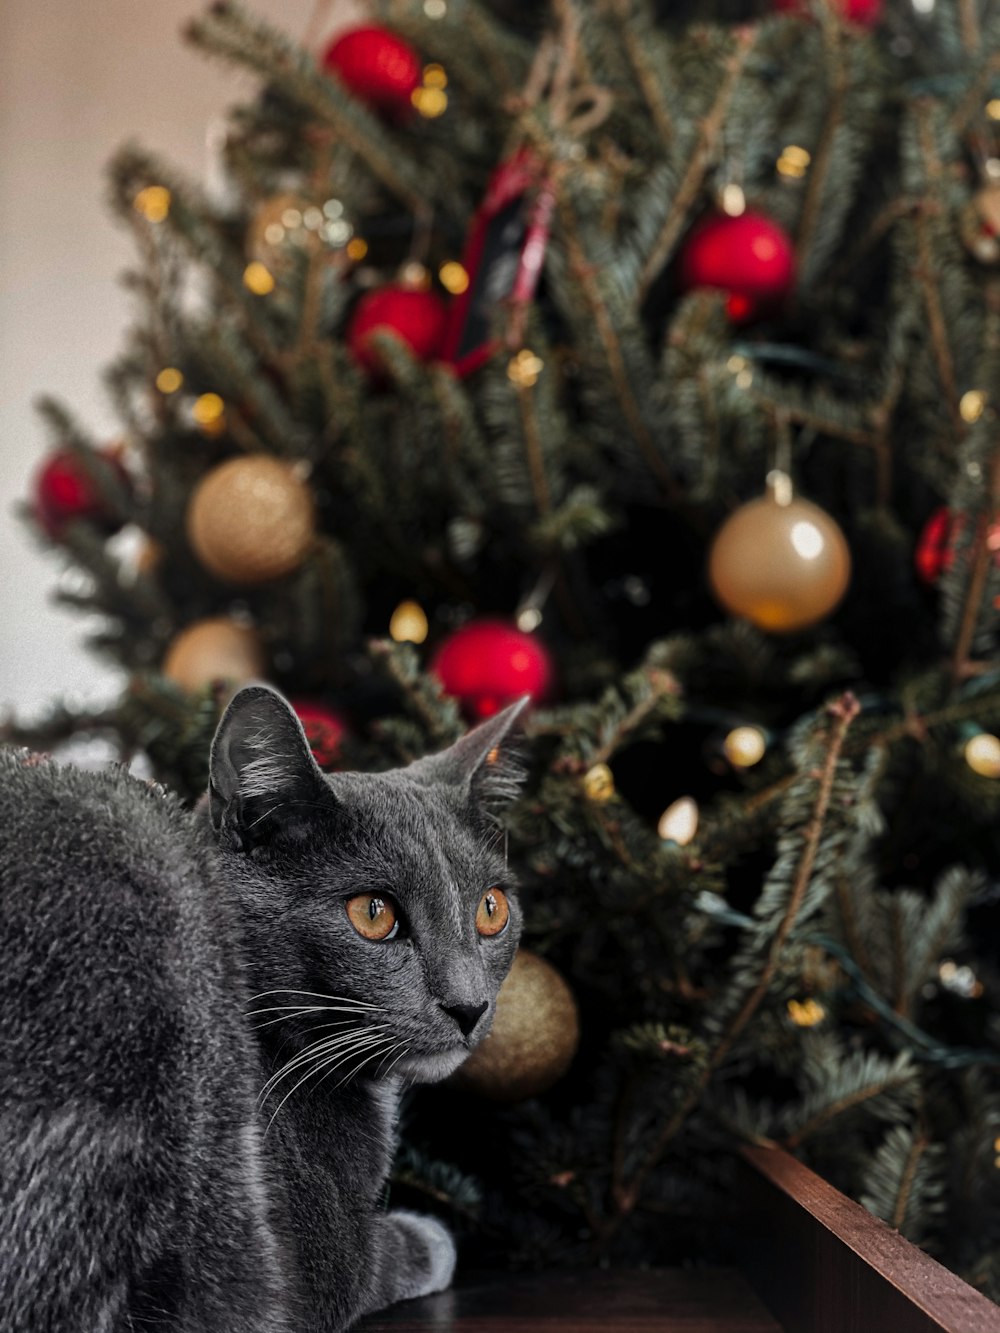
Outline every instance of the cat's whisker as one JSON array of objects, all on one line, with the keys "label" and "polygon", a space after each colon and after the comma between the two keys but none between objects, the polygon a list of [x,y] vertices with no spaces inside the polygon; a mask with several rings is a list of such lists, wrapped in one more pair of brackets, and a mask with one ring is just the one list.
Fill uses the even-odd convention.
[{"label": "cat's whisker", "polygon": [[391,1057],[397,1048],[391,1048],[383,1058],[376,1072],[376,1077],[384,1079],[388,1078],[392,1070],[409,1050],[409,1045],[404,1043],[398,1043],[399,1054],[397,1054],[387,1069],[384,1069],[385,1061]]},{"label": "cat's whisker", "polygon": [[[321,1062],[310,1068],[307,1072],[282,1099],[272,1115],[264,1132],[265,1137],[276,1117],[284,1105],[294,1093],[300,1087],[311,1077],[321,1069],[325,1069],[329,1062]],[[337,1063],[341,1063],[356,1052],[352,1051],[341,1057]],[[368,1059],[375,1058],[372,1054]],[[327,1067],[326,1072],[331,1072]],[[336,1063],[331,1067],[337,1067]]]},{"label": "cat's whisker", "polygon": [[271,1091],[286,1075],[312,1060],[340,1053],[338,1048],[357,1045],[362,1050],[381,1034],[381,1029],[366,1028],[362,1030],[353,1029],[346,1033],[339,1033],[312,1043],[270,1077],[258,1095],[258,1101],[261,1105]]},{"label": "cat's whisker", "polygon": [[[370,1055],[366,1056],[364,1060],[354,1068],[350,1069],[345,1075],[335,1086],[334,1091],[356,1077],[367,1064],[372,1060],[378,1057],[380,1051],[373,1051]],[[391,1051],[395,1042],[395,1038],[390,1038],[390,1043],[389,1050]]]},{"label": "cat's whisker", "polygon": [[273,995],[303,995],[336,1003],[348,1004],[354,1007],[382,1011],[382,1007],[350,997],[327,995],[329,994],[286,988],[279,988],[259,993],[247,998],[246,1003],[250,1004],[257,1000]]}]

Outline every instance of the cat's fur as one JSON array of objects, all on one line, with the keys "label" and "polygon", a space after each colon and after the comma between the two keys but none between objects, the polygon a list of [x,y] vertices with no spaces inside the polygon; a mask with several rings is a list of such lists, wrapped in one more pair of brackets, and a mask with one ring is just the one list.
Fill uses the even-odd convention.
[{"label": "cat's fur", "polygon": [[[313,761],[298,721],[274,690],[252,685],[233,698],[213,743],[208,809],[198,822],[171,797],[116,770],[92,775],[6,751],[0,758],[0,1321],[6,1333],[335,1333],[369,1310],[449,1285],[456,1251],[445,1226],[426,1215],[382,1210],[400,1082],[444,1078],[490,1028],[497,991],[513,960],[521,919],[513,895],[508,927],[492,939],[476,934],[474,913],[484,890],[506,882],[500,831],[491,816],[514,792],[504,744],[520,705],[471,732],[447,752],[388,773],[323,775]],[[393,895],[408,927],[402,938],[371,943],[353,930],[344,900],[371,891]],[[356,1032],[355,1046],[336,1045],[342,1064],[292,1063],[310,1042]],[[284,1071],[258,1106],[266,1080]],[[486,1010],[467,1034],[463,1030],[483,1003]]]}]

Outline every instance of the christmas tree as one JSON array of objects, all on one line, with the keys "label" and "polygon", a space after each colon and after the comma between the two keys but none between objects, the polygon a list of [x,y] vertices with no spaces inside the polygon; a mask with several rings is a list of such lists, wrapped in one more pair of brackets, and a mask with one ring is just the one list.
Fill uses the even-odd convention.
[{"label": "christmas tree", "polygon": [[325,767],[387,768],[439,747],[526,691],[528,786],[507,822],[509,858],[527,908],[524,946],[493,1036],[457,1084],[420,1093],[408,1117],[393,1188],[441,1212],[496,1263],[661,1262],[714,1254],[723,1243],[727,1147],[778,1140],[976,1284],[1000,1291],[1000,973],[996,946],[1000,753],[1000,473],[995,386],[1000,380],[1000,18],[971,0],[880,5],[853,0],[653,6],[638,0],[533,7],[448,0],[375,6],[370,24],[303,47],[226,2],[190,24],[189,41],[260,76],[259,95],[232,111],[224,151],[226,195],[209,194],[139,147],[125,148],[110,167],[114,206],[136,234],[136,323],[108,376],[126,446],[109,451],[56,402],[42,404],[54,438],[25,515],[80,575],[62,600],[103,617],[94,645],[130,672],[125,696],[97,714],[62,709],[7,738],[50,748],[74,733],[103,732],[193,800],[204,787],[210,734],[235,682],[265,676],[290,696]]}]

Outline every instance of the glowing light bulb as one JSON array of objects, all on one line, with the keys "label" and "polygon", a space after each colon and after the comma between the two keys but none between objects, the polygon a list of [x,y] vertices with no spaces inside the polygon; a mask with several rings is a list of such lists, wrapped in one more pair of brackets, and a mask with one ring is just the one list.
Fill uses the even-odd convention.
[{"label": "glowing light bulb", "polygon": [[615,786],[613,774],[608,765],[602,762],[592,766],[585,775],[583,781],[583,786],[585,794],[589,800],[600,803],[610,800],[615,795]]},{"label": "glowing light bulb", "polygon": [[822,1021],[826,1014],[824,1007],[818,1002],[810,997],[803,1001],[792,999],[787,1002],[787,1010],[792,1022],[801,1027],[810,1027],[815,1026]]},{"label": "glowing light bulb", "polygon": [[421,606],[415,600],[404,600],[395,609],[390,619],[389,632],[392,639],[396,642],[408,642],[419,644],[426,640],[428,632],[428,622],[427,617]]},{"label": "glowing light bulb", "polygon": [[978,420],[982,415],[986,402],[986,394],[983,390],[974,389],[966,392],[962,395],[959,405],[960,414],[964,422],[971,424]]},{"label": "glowing light bulb", "polygon": [[175,367],[166,367],[160,371],[156,377],[155,383],[158,390],[165,395],[175,393],[183,384],[183,374]]},{"label": "glowing light bulb", "polygon": [[697,831],[699,820],[699,810],[696,802],[692,797],[684,796],[675,801],[665,809],[658,822],[657,830],[661,839],[673,842],[680,846],[685,846],[693,840]]},{"label": "glowing light bulb", "polygon": [[465,292],[470,284],[469,274],[461,263],[454,261],[450,261],[443,264],[439,269],[438,276],[443,286],[453,295],[459,295]]},{"label": "glowing light bulb", "polygon": [[990,733],[982,732],[972,737],[966,742],[963,753],[966,761],[971,769],[981,776],[993,779],[1000,777],[1000,738]]},{"label": "glowing light bulb", "polygon": [[419,114],[425,118],[437,118],[444,113],[448,105],[448,95],[442,88],[421,86],[414,90],[411,95],[411,101]]},{"label": "glowing light bulb", "polygon": [[171,193],[165,186],[151,185],[139,191],[133,199],[133,207],[148,221],[154,223],[162,222],[168,215],[171,202]]},{"label": "glowing light bulb", "polygon": [[765,734],[760,728],[750,725],[741,725],[730,731],[723,744],[723,751],[729,762],[736,767],[745,768],[752,767],[762,759],[766,751],[767,743]]},{"label": "glowing light bulb", "polygon": [[212,392],[203,394],[197,398],[192,406],[192,414],[196,422],[203,427],[210,427],[218,423],[222,418],[225,406],[223,400],[218,394]]},{"label": "glowing light bulb", "polygon": [[253,293],[257,295],[266,295],[273,291],[275,286],[275,280],[273,276],[264,264],[258,261],[253,261],[244,269],[243,278],[244,285]]}]

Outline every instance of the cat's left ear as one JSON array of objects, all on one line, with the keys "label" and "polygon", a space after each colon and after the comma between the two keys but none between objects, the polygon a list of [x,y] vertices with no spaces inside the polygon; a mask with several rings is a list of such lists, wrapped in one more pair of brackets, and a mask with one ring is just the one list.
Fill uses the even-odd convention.
[{"label": "cat's left ear", "polygon": [[246,849],[279,831],[293,835],[306,828],[310,815],[319,807],[335,805],[333,795],[312,755],[300,721],[285,699],[269,686],[254,683],[239,690],[229,704],[219,724],[211,747],[209,790],[210,817],[214,829],[234,847]]},{"label": "cat's left ear", "polygon": [[411,773],[421,781],[440,783],[454,788],[489,814],[498,814],[519,796],[525,773],[511,744],[518,720],[530,702],[530,696],[526,695],[492,718],[480,724],[444,751],[424,758],[411,765]]}]

